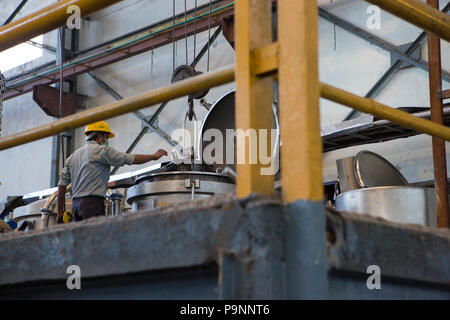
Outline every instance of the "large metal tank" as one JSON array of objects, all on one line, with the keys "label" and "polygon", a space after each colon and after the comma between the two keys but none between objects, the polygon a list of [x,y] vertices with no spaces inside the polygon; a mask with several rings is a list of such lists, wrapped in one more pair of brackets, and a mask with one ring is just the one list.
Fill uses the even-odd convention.
[{"label": "large metal tank", "polygon": [[209,172],[183,171],[174,171],[170,172],[160,172],[139,177],[136,181],[136,185],[129,188],[127,192],[127,201],[132,207],[132,212],[144,210],[149,210],[159,206],[163,206],[185,201],[201,199],[220,194],[231,193],[235,191],[234,181],[230,177],[220,174]]},{"label": "large metal tank", "polygon": [[434,188],[423,188],[404,186],[384,186],[382,187],[376,187],[353,190],[338,195],[336,199],[336,209],[353,213],[366,214],[377,217],[380,217],[393,222],[417,224],[433,227],[437,227],[435,196]]},{"label": "large metal tank", "polygon": [[366,214],[395,222],[425,225],[433,227],[437,227],[436,209],[434,188],[422,188],[410,186],[407,180],[396,167],[378,154],[365,150],[360,152],[354,157],[349,157],[337,160],[337,164],[339,180],[339,190],[340,194],[336,196],[336,209],[353,213]]},{"label": "large metal tank", "polygon": [[[49,226],[56,224],[57,200],[53,201],[49,208],[54,214],[50,214],[48,217],[48,223],[45,223],[45,225],[42,225],[42,214],[41,210],[46,204],[49,198],[44,199],[35,201],[25,206],[19,207],[13,210],[13,220],[18,224],[25,220],[30,221],[33,225],[33,229],[38,229],[36,230],[44,229]],[[72,206],[72,201],[70,197],[66,197],[66,210],[71,210]]]}]

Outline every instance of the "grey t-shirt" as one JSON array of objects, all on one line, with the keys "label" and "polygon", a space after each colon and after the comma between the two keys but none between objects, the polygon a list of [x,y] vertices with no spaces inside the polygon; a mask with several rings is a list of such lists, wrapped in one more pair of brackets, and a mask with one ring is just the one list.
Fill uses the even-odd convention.
[{"label": "grey t-shirt", "polygon": [[82,147],[78,149],[66,160],[65,165],[60,174],[60,180],[58,186],[68,186],[72,181],[72,192],[73,198],[78,198],[88,196],[96,196],[105,197],[107,189],[107,185],[110,177],[110,172],[111,166],[122,166],[126,164],[131,165],[134,161],[134,155],[120,152],[108,146],[100,145],[94,141],[89,141]]}]

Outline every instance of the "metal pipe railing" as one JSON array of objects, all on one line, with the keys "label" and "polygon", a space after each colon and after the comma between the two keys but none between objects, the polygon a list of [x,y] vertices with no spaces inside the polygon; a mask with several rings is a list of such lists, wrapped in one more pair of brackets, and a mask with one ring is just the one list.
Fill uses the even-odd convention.
[{"label": "metal pipe railing", "polygon": [[321,85],[321,97],[346,106],[350,107],[359,111],[377,116],[380,118],[385,119],[411,129],[450,141],[450,128],[433,122],[429,120],[418,118],[406,112],[390,107],[371,99],[365,98],[359,96],[323,83]]},{"label": "metal pipe railing", "polygon": [[[139,95],[106,105],[97,107],[63,118],[54,121],[50,123],[5,137],[0,140],[0,151],[23,144],[44,138],[97,121],[111,118],[140,109],[206,89],[234,81],[234,65],[223,69],[198,76],[161,88],[152,90]],[[371,114],[417,131],[428,134],[450,141],[450,128],[424,119],[418,118],[408,113],[390,107],[370,99],[362,97],[326,84],[320,83],[321,97],[352,108],[365,113]]]},{"label": "metal pipe railing", "polygon": [[[194,21],[194,17],[189,17],[186,21],[182,19],[174,24],[166,24],[153,29],[149,32],[127,41],[121,42],[115,45],[109,46],[104,50],[73,59],[63,64],[64,71],[70,68],[75,68],[80,65],[87,64],[88,66],[91,61],[103,56],[106,54],[128,48],[128,47],[162,34],[187,23],[190,24]],[[40,78],[47,77],[52,77],[54,73],[60,69],[60,66],[54,66],[49,69],[12,83],[8,83],[8,88],[14,89],[16,87]],[[204,19],[208,17],[208,14],[214,15],[228,9],[234,5],[234,2],[215,8],[209,12],[203,12],[196,17],[196,19]]]},{"label": "metal pipe railing", "polygon": [[450,16],[427,4],[419,0],[365,0],[371,3],[378,6],[383,9],[410,23],[415,25],[420,28],[433,33],[443,39],[450,42]]},{"label": "metal pipe railing", "polygon": [[81,127],[87,124],[102,120],[111,118],[170,100],[185,96],[191,93],[201,91],[205,89],[225,84],[234,81],[234,66],[230,66],[216,71],[201,75],[157,89],[151,90],[142,94],[113,103],[106,105],[97,107],[56,120],[50,123],[8,136],[0,139],[0,151],[23,144],[51,136],[73,129]]},{"label": "metal pipe railing", "polygon": [[66,24],[67,20],[71,15],[66,10],[71,6],[78,6],[80,9],[80,15],[83,17],[121,1],[122,0],[61,0],[38,11],[24,17],[12,23],[6,25],[0,29],[0,51],[2,51],[33,38],[39,35],[53,30]]}]

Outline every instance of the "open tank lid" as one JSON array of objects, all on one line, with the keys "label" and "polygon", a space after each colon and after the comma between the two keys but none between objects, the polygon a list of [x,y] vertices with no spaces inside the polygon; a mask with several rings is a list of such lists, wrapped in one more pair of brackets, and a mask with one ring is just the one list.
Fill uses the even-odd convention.
[{"label": "open tank lid", "polygon": [[391,163],[379,155],[369,151],[360,151],[355,157],[355,165],[354,165],[357,181],[362,188],[386,186],[408,186],[409,184],[406,178],[402,175],[398,169],[394,167]]}]

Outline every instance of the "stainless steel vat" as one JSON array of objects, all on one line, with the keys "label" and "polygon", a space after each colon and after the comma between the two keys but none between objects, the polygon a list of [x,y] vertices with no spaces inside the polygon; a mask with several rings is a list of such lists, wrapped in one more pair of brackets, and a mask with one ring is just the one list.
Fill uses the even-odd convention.
[{"label": "stainless steel vat", "polygon": [[[40,230],[46,228],[46,226],[42,226],[41,222],[42,218],[42,214],[41,209],[44,207],[48,200],[48,198],[36,201],[24,206],[16,208],[13,212],[13,218],[14,222],[19,223],[24,220],[27,220],[34,223],[34,229]],[[49,209],[53,212],[55,212],[48,217],[48,226],[56,224],[56,221],[57,201],[53,201]],[[68,197],[66,197],[66,210],[71,210],[72,206],[72,200]]]},{"label": "stainless steel vat", "polygon": [[220,174],[205,172],[181,171],[176,171],[172,172],[164,172],[147,175],[136,180],[137,184],[127,190],[127,201],[132,207],[132,212],[152,209],[158,206],[162,206],[180,202],[205,198],[220,194],[230,193],[235,191],[235,186],[233,181],[230,177]]},{"label": "stainless steel vat", "polygon": [[361,188],[360,186],[355,173],[354,165],[355,157],[347,157],[340,159],[336,160],[338,175],[339,189],[339,193],[342,193]]},{"label": "stainless steel vat", "polygon": [[373,216],[400,223],[407,223],[425,225],[432,227],[437,227],[437,221],[434,189],[430,188],[424,188],[397,186],[387,187],[378,187],[359,189],[343,193],[337,196],[336,201],[336,209],[353,213],[367,214]]}]

